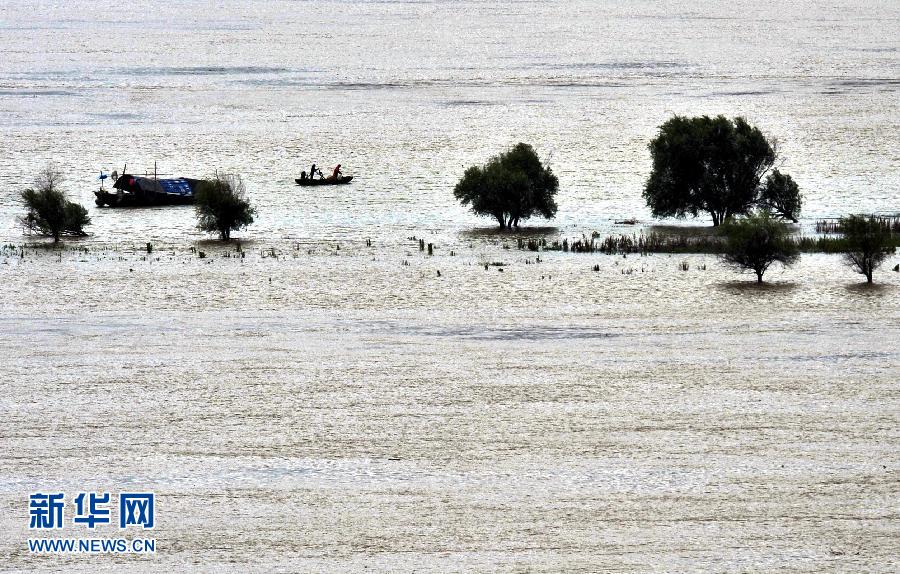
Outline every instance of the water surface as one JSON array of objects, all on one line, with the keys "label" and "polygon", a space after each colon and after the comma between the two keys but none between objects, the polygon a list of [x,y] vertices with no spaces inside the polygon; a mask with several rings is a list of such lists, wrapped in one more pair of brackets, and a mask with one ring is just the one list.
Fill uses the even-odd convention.
[{"label": "water surface", "polygon": [[[446,571],[895,571],[898,542],[900,276],[887,265],[868,288],[834,255],[809,255],[791,270],[772,269],[761,288],[707,256],[622,256],[526,252],[454,203],[450,190],[465,167],[518,141],[532,142],[561,178],[559,218],[528,235],[576,238],[594,231],[635,231],[614,221],[632,217],[653,224],[639,194],[650,167],[646,143],[671,113],[744,115],[781,143],[783,166],[805,190],[804,231],[817,219],[858,211],[896,212],[900,179],[897,95],[900,10],[895,2],[694,2],[369,2],[117,3],[76,1],[52,5],[21,1],[0,6],[0,238],[5,245],[28,242],[15,223],[17,193],[48,160],[60,164],[72,196],[91,206],[93,236],[58,250],[0,248],[0,495],[0,570],[181,572]],[[155,558],[32,558],[26,548],[28,493],[38,490],[154,490],[158,497]],[[240,237],[245,256],[196,232],[192,208],[99,210],[90,202],[99,169],[153,170],[199,176],[218,169],[242,173],[259,217]],[[340,162],[358,178],[346,188],[300,189],[291,181],[314,161],[327,167]],[[419,251],[417,237],[437,245],[433,257]]]}]

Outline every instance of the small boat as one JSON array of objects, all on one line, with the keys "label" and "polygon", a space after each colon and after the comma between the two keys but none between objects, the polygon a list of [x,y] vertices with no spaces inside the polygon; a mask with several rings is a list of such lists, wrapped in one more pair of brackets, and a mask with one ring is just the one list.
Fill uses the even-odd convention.
[{"label": "small boat", "polygon": [[322,178],[318,179],[304,178],[295,178],[296,183],[301,186],[337,185],[350,183],[354,176],[341,176],[337,178]]},{"label": "small boat", "polygon": [[176,205],[189,205],[194,203],[194,193],[196,185],[200,180],[181,177],[173,179],[158,179],[154,177],[123,174],[114,181],[112,190],[108,191],[102,188],[94,192],[96,197],[95,202],[97,206],[122,207],[130,207]]}]

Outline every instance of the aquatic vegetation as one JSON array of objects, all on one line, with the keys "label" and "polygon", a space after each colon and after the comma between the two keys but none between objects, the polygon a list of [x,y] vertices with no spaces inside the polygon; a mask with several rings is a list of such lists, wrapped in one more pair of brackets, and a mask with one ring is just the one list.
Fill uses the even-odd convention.
[{"label": "aquatic vegetation", "polygon": [[[818,220],[815,225],[816,232],[820,234],[838,234],[843,233],[841,222],[841,218],[836,219],[828,219]],[[885,228],[893,234],[900,234],[900,216],[879,216],[871,215],[870,219]]]},{"label": "aquatic vegetation", "polygon": [[[534,251],[558,251],[576,253],[633,254],[647,255],[653,253],[692,254],[722,254],[725,248],[724,237],[718,233],[706,235],[674,234],[652,231],[645,233],[610,235],[605,237],[588,239],[584,237],[571,241],[569,239],[555,240],[549,243],[544,239],[520,243],[519,249]],[[847,240],[843,237],[811,236],[793,236],[786,240],[796,245],[799,251],[805,253],[844,253],[847,249]],[[887,239],[889,246],[900,247],[900,234],[891,234]]]},{"label": "aquatic vegetation", "polygon": [[629,254],[670,253],[718,253],[722,251],[722,241],[720,237],[714,236],[697,236],[664,234],[657,232],[612,235],[601,238],[589,238],[584,237],[570,242],[567,238],[560,241],[556,240],[549,244],[544,240],[541,244],[542,250],[582,253]]}]

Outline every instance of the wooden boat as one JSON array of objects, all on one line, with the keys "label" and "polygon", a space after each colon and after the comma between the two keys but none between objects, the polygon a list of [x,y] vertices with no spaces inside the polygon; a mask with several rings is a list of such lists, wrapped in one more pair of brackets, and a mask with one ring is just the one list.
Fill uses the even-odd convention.
[{"label": "wooden boat", "polygon": [[96,197],[95,202],[97,206],[122,207],[130,207],[176,205],[189,205],[194,203],[194,191],[199,180],[186,178],[166,179],[157,179],[156,177],[138,176],[123,174],[115,180],[111,190],[100,189],[94,192]]},{"label": "wooden boat", "polygon": [[296,183],[301,186],[337,185],[350,183],[354,176],[342,176],[336,179],[332,178],[322,178],[318,179],[302,178],[295,178]]}]

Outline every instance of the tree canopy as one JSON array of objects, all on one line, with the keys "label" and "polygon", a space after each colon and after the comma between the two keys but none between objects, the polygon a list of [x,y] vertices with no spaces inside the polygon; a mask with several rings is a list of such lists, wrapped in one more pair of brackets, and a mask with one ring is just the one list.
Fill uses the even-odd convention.
[{"label": "tree canopy", "polygon": [[195,205],[198,221],[198,228],[206,232],[217,233],[223,241],[230,241],[231,231],[240,229],[252,223],[256,212],[246,199],[246,193],[244,183],[239,176],[217,174],[213,179],[205,180],[198,183],[195,193]]},{"label": "tree canopy", "polygon": [[653,167],[642,194],[655,217],[695,217],[702,212],[709,212],[715,227],[736,215],[747,214],[756,206],[764,207],[783,217],[795,220],[800,207],[799,189],[790,177],[773,170],[764,187],[760,182],[777,160],[776,149],[759,130],[740,117],[731,120],[721,115],[713,118],[707,116],[687,117],[676,115],[661,126],[658,135],[649,144]]},{"label": "tree canopy", "polygon": [[544,167],[533,148],[526,143],[520,143],[509,150],[490,159],[484,166],[470,166],[455,187],[454,196],[464,205],[470,205],[473,212],[479,215],[494,217],[502,229],[518,227],[520,221],[538,215],[549,219],[554,217],[557,211],[555,196],[558,190],[558,180],[549,167]]},{"label": "tree canopy", "polygon": [[873,216],[853,215],[840,219],[839,227],[844,236],[845,242],[845,249],[844,256],[847,263],[859,273],[865,275],[868,283],[872,283],[874,270],[878,268],[895,250],[891,238],[891,231],[888,223]]},{"label": "tree canopy", "polygon": [[21,192],[20,197],[27,211],[20,221],[27,229],[52,237],[57,243],[62,235],[85,236],[84,228],[91,223],[87,210],[79,204],[69,201],[65,193],[61,188],[62,178],[61,172],[54,165],[48,165],[37,176],[34,187]]},{"label": "tree canopy", "polygon": [[752,270],[756,274],[758,283],[762,283],[764,274],[773,263],[780,263],[785,266],[789,266],[799,260],[799,249],[796,243],[791,240],[787,225],[771,216],[768,212],[763,211],[741,219],[728,221],[724,228],[726,239],[724,252],[721,257],[725,263],[740,271]]}]

